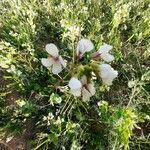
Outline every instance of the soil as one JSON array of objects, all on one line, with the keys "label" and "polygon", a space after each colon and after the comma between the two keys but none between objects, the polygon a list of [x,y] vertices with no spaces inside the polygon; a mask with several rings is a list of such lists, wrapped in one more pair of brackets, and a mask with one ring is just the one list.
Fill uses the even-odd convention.
[{"label": "soil", "polygon": [[[6,142],[7,138],[9,138],[9,135],[5,135],[5,137],[1,138],[0,139],[0,150],[29,150],[31,149],[28,143],[27,142],[33,135],[33,124],[31,120],[27,120],[25,124],[25,125],[24,129],[25,127],[24,133],[21,134],[21,135],[14,137],[8,142]],[[9,107],[10,105],[14,107],[15,107],[16,103],[15,103],[20,97],[19,93],[15,91],[11,91],[13,92],[7,94],[6,98],[6,102]],[[9,83],[9,81],[3,78],[4,73],[0,70],[0,77],[1,75],[0,82],[0,86],[1,90],[6,89],[8,88],[6,88]],[[7,90],[10,91],[10,89]]]}]

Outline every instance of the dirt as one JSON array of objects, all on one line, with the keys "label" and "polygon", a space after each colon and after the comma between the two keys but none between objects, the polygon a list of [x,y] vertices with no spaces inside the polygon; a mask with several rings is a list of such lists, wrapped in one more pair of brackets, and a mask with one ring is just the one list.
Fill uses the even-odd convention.
[{"label": "dirt", "polygon": [[[10,139],[10,141],[7,141],[7,140],[9,137],[9,135],[5,135],[5,137],[1,138],[0,139],[0,150],[30,150],[30,147],[28,143],[27,144],[28,139],[30,139],[32,133],[33,135],[32,129],[33,131],[33,125],[31,120],[27,120],[24,127],[25,129],[23,134],[22,132],[22,135],[17,136]],[[15,103],[20,97],[19,93],[17,91],[13,91],[9,93],[8,93],[6,97],[6,102],[9,107],[10,105],[15,107],[16,103]],[[9,81],[3,78],[4,73],[0,70],[0,77],[1,75],[0,81],[0,85],[1,91],[5,90],[6,89],[9,91],[11,91],[11,90],[6,88],[7,86],[9,83]],[[6,90],[5,92],[7,92]]]},{"label": "dirt", "polygon": [[138,123],[137,126],[140,128],[135,128],[133,132],[135,133],[133,134],[136,134],[138,136],[144,135],[145,136],[149,136],[150,134],[150,122],[148,120],[142,123]]}]

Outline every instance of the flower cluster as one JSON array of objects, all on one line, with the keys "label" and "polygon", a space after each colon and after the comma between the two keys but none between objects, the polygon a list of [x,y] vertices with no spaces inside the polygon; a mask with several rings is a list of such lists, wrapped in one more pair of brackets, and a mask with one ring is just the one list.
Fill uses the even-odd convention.
[{"label": "flower cluster", "polygon": [[[89,55],[92,61],[92,64],[91,62],[86,65],[90,67],[90,70],[86,70],[87,67],[83,66],[84,69],[75,74],[73,74],[73,76],[70,80],[68,85],[70,88],[71,93],[76,97],[81,97],[83,101],[84,100],[89,101],[91,96],[95,95],[96,90],[94,86],[94,84],[92,80],[93,78],[93,73],[97,78],[97,79],[101,78],[103,83],[108,86],[112,85],[112,81],[118,76],[118,72],[112,68],[109,64],[104,63],[104,62],[108,62],[108,63],[114,60],[114,56],[109,53],[109,51],[113,48],[111,45],[105,44],[101,46],[100,47],[97,52],[95,52]],[[57,74],[61,72],[63,67],[65,68],[66,66],[66,61],[59,55],[59,51],[57,47],[53,44],[47,44],[46,46],[46,50],[49,54],[49,58],[42,58],[41,62],[42,62],[43,65],[49,69],[51,69],[53,74]],[[77,62],[81,60],[81,61],[84,56],[86,52],[90,52],[94,49],[94,45],[93,44],[90,40],[86,39],[82,39],[77,43],[76,52],[76,57],[78,61]],[[77,67],[76,70],[78,70],[79,66],[77,63],[76,67]],[[99,59],[102,59],[101,64],[99,60]],[[80,63],[81,66],[81,62]]]},{"label": "flower cluster", "polygon": [[[94,84],[91,80],[92,78],[90,75],[89,77],[85,75],[82,74],[80,77],[72,77],[70,81],[69,82],[69,86],[73,95],[77,97],[82,97],[82,100],[86,100],[86,101],[90,100],[90,97],[94,95],[96,90],[95,89]],[[108,85],[108,86],[112,85],[112,81],[117,77],[118,73],[117,71],[112,68],[109,64],[108,64],[103,63],[98,65],[98,68],[93,68],[92,66],[93,71],[92,70],[91,75],[93,72],[101,78],[104,84]],[[111,45],[105,44],[101,46],[97,52],[91,54],[91,59],[96,60],[97,60],[100,58],[104,60],[106,62],[110,62],[114,60],[114,56],[109,53],[109,51],[113,48]],[[90,52],[94,47],[93,43],[90,40],[86,39],[81,39],[78,43],[77,45],[76,52],[77,57],[80,59],[83,57],[86,52]],[[100,63],[96,61],[95,61],[94,63]]]}]

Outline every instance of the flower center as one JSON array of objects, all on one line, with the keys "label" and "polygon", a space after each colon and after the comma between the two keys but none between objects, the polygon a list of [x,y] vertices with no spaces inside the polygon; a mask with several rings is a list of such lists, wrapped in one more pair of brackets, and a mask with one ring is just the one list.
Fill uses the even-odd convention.
[{"label": "flower center", "polygon": [[101,54],[98,52],[94,52],[96,53],[92,53],[91,56],[93,60],[98,60],[100,58]]},{"label": "flower center", "polygon": [[53,57],[54,61],[58,61],[59,59],[58,55],[57,57]]}]

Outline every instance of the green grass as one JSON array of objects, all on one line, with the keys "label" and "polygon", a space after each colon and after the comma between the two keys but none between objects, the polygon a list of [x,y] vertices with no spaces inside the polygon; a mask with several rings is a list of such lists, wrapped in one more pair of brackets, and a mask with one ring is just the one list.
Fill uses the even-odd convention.
[{"label": "green grass", "polygon": [[[150,146],[149,132],[150,108],[150,43],[150,5],[149,0],[123,0],[119,1],[113,0],[81,0],[77,1],[71,0],[12,0],[0,0],[0,48],[1,84],[0,107],[0,131],[2,139],[5,135],[13,135],[17,136],[24,133],[24,127],[29,120],[32,122],[34,130],[33,138],[28,139],[32,149],[66,149],[77,150],[81,149],[90,150],[103,150],[108,149],[117,150],[121,149],[148,150]],[[78,41],[82,37],[91,39],[95,46],[95,52],[103,42],[114,46],[112,52],[115,57],[115,61],[111,64],[119,73],[118,77],[110,88],[106,87],[98,82],[96,82],[96,86],[97,90],[96,94],[89,103],[82,102],[80,99],[76,100],[70,95],[68,90],[64,93],[55,87],[66,86],[71,78],[72,70],[69,68],[60,73],[60,77],[65,77],[65,81],[61,82],[59,77],[48,71],[41,63],[41,58],[48,57],[44,47],[48,43],[54,43],[61,49],[61,53],[68,62],[72,62],[73,49]],[[9,94],[13,92],[17,93],[18,97],[16,102],[10,102],[10,98]],[[53,119],[48,118],[49,113],[54,115]],[[74,27],[73,31],[70,27]],[[97,103],[101,104],[98,107]],[[44,116],[47,119],[43,120]]]}]

